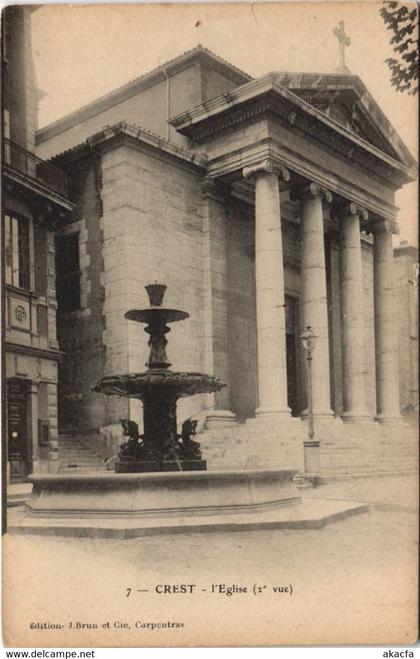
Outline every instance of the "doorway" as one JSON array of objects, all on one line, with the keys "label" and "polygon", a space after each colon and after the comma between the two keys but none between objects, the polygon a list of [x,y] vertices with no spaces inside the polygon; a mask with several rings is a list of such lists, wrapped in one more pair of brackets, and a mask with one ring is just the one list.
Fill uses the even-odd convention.
[{"label": "doorway", "polygon": [[31,439],[28,430],[28,397],[30,381],[18,378],[10,378],[7,384],[7,431],[8,453],[8,460],[10,464],[10,478],[11,482],[25,482],[27,476],[30,471],[30,447]]},{"label": "doorway", "polygon": [[292,416],[298,416],[301,410],[300,391],[299,383],[300,381],[299,375],[300,371],[299,362],[299,299],[291,296],[285,296],[286,325],[286,351],[287,373],[287,389],[288,405],[291,410]]}]

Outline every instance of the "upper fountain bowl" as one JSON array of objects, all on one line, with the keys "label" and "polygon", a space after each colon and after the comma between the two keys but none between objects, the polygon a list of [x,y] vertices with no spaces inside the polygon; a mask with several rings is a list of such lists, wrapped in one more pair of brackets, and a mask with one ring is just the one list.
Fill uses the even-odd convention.
[{"label": "upper fountain bowl", "polygon": [[187,312],[175,309],[158,306],[151,307],[142,309],[131,309],[125,313],[125,318],[138,322],[150,324],[158,322],[159,323],[173,322],[182,320],[187,318],[190,316]]},{"label": "upper fountain bowl", "polygon": [[142,323],[158,325],[168,322],[173,322],[183,320],[190,316],[187,312],[175,309],[162,307],[163,298],[167,287],[163,284],[154,283],[145,286],[151,307],[142,309],[131,309],[125,313],[125,318]]}]

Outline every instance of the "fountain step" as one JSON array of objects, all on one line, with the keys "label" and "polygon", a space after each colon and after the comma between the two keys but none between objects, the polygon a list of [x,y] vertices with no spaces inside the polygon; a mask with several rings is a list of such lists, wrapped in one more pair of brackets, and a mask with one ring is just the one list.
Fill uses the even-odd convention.
[{"label": "fountain step", "polygon": [[46,519],[29,517],[17,509],[9,517],[9,533],[100,538],[113,538],[126,539],[145,536],[180,533],[202,532],[224,532],[278,529],[320,529],[329,524],[357,514],[368,512],[370,506],[358,502],[318,499],[311,497],[295,505],[281,506],[258,512],[244,511],[233,514],[199,516],[189,515],[174,517],[159,517],[138,519],[128,516],[109,519],[91,517],[87,520],[80,518],[60,518]]},{"label": "fountain step", "polygon": [[80,465],[74,466],[70,466],[60,467],[60,474],[72,474],[76,473],[81,474],[86,473],[107,472],[107,468],[102,463],[95,466]]}]

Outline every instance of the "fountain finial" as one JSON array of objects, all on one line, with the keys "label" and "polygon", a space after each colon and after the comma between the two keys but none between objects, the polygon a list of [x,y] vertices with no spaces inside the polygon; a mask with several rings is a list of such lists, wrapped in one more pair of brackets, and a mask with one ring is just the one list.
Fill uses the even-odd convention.
[{"label": "fountain finial", "polygon": [[159,284],[156,282],[153,284],[149,284],[145,286],[149,298],[150,306],[161,306],[163,299],[167,286],[163,284]]}]

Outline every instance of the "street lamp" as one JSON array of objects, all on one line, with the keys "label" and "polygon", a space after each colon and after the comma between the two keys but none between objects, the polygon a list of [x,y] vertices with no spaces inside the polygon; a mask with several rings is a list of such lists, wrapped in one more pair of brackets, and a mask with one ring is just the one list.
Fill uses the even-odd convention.
[{"label": "street lamp", "polygon": [[307,365],[307,397],[308,419],[308,439],[304,441],[304,462],[305,478],[311,482],[314,487],[320,484],[321,480],[320,475],[320,441],[315,439],[315,435],[312,394],[312,354],[316,347],[317,337],[309,324],[301,335],[302,346],[306,355]]}]

